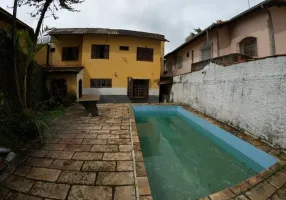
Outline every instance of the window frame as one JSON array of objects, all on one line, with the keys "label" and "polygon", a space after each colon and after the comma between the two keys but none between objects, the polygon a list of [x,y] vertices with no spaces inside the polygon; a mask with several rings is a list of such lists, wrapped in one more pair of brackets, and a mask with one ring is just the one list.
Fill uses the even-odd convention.
[{"label": "window frame", "polygon": [[[110,45],[102,44],[92,44],[91,49],[91,59],[109,59]],[[104,52],[97,52],[98,50]],[[102,48],[104,49],[101,49]]]},{"label": "window frame", "polygon": [[[90,88],[112,88],[112,79],[110,78],[93,78],[95,79],[90,79]],[[106,81],[109,81],[109,84],[106,83]],[[93,82],[94,80],[94,84]],[[98,80],[98,84],[97,82]]]},{"label": "window frame", "polygon": [[[137,62],[138,61],[153,62],[154,60],[154,50],[153,48],[143,47],[137,47],[136,58]],[[150,54],[151,55],[146,55],[146,54]]]},{"label": "window frame", "polygon": [[[203,61],[207,60],[212,59],[213,53],[212,54],[213,48],[213,47],[212,43],[206,43],[202,46],[201,51],[201,61]],[[208,51],[210,52],[208,52],[209,56],[206,55],[207,50]]]},{"label": "window frame", "polygon": [[119,50],[122,51],[129,51],[129,46],[119,46]]},{"label": "window frame", "polygon": [[[66,62],[71,61],[78,61],[79,59],[79,48],[78,46],[74,46],[72,47],[62,47],[62,61]],[[72,53],[67,51],[69,50],[67,49],[76,49],[75,58],[73,58],[71,59],[66,57],[70,57],[68,55],[64,55],[64,53]],[[68,52],[65,52],[66,51]]]},{"label": "window frame", "polygon": [[[248,36],[250,37],[246,37],[241,40],[238,44],[239,46],[239,50],[240,54],[252,57],[258,57],[258,44],[257,39],[256,37]],[[251,49],[252,48],[254,49]]]}]

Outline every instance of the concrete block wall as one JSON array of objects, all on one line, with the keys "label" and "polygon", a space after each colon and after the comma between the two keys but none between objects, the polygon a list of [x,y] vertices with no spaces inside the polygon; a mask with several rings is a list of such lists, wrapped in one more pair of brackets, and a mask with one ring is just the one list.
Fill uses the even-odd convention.
[{"label": "concrete block wall", "polygon": [[184,103],[219,120],[240,128],[256,136],[264,139],[273,145],[277,145],[285,149],[286,147],[286,55],[274,58],[269,58],[232,65],[227,67],[223,67],[212,63],[206,66],[203,70],[192,73],[176,76],[173,79],[174,83],[172,87],[170,98],[172,102]]}]

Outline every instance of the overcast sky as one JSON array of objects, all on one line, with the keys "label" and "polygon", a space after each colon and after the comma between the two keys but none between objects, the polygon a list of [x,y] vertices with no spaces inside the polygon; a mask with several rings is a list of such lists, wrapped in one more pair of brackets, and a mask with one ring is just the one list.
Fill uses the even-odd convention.
[{"label": "overcast sky", "polygon": [[[170,41],[166,46],[166,53],[180,45],[193,29],[199,27],[203,29],[210,25],[218,20],[226,20],[249,8],[248,7],[248,0],[85,0],[85,2],[74,7],[82,11],[77,13],[60,10],[57,14],[59,19],[55,20],[51,17],[45,19],[44,24],[50,27],[66,28],[69,27],[89,27],[112,28],[129,29],[164,34],[166,38]],[[34,9],[27,7],[20,7],[18,11],[17,17],[35,29],[37,19],[30,17],[29,12]],[[12,9],[7,7],[12,7],[14,0],[0,0],[0,6],[11,13]],[[264,0],[249,0],[252,7]]]}]

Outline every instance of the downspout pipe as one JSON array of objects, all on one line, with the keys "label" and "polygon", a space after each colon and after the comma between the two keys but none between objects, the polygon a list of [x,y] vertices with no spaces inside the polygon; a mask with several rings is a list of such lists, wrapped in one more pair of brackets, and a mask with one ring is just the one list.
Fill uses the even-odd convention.
[{"label": "downspout pipe", "polygon": [[264,7],[263,4],[261,7],[265,9],[267,13],[269,18],[268,18],[267,22],[268,26],[269,37],[270,41],[270,54],[271,56],[276,55],[276,48],[275,39],[274,28],[272,15],[268,7]]}]

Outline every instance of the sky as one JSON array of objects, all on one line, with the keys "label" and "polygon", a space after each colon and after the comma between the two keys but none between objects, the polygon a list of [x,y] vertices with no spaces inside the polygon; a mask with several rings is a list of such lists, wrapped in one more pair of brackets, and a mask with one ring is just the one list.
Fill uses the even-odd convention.
[{"label": "sky", "polygon": [[[142,31],[163,34],[170,41],[166,45],[165,54],[173,50],[185,41],[185,38],[196,28],[200,27],[202,30],[218,20],[227,20],[249,8],[248,0],[85,0],[85,2],[74,7],[81,12],[71,12],[64,10],[60,10],[56,13],[59,19],[55,20],[51,17],[46,17],[43,24],[50,27],[65,28],[103,28],[126,29]],[[18,18],[35,29],[37,22],[37,18],[32,18],[29,13],[35,9],[33,8],[27,6],[18,8],[17,18]],[[0,6],[12,14],[13,0],[0,0]],[[249,0],[251,7],[263,1],[264,0]]]}]

